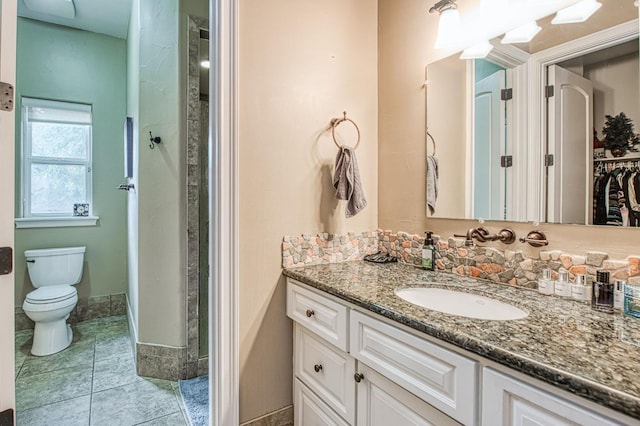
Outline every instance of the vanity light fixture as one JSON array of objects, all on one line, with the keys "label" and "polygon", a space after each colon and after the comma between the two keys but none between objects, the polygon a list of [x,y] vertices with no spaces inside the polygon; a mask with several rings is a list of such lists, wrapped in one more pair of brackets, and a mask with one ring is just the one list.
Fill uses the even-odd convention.
[{"label": "vanity light fixture", "polygon": [[460,59],[481,59],[486,57],[493,48],[493,46],[487,39],[473,46],[467,48],[461,53]]},{"label": "vanity light fixture", "polygon": [[530,22],[512,30],[508,31],[503,38],[501,42],[503,44],[522,43],[526,43],[530,42],[533,38],[541,29],[534,20]]},{"label": "vanity light fixture", "polygon": [[75,6],[73,0],[24,0],[24,4],[31,10],[38,13],[50,15],[68,19],[74,19],[76,14]]},{"label": "vanity light fixture", "polygon": [[556,15],[551,22],[553,24],[557,24],[580,23],[585,21],[599,9],[602,5],[599,1],[593,0],[583,0],[571,6],[557,12]]},{"label": "vanity light fixture", "polygon": [[203,68],[208,69],[210,68],[210,64],[209,60],[204,60],[200,62],[200,66]]},{"label": "vanity light fixture", "polygon": [[440,14],[437,37],[434,47],[437,49],[453,47],[457,44],[458,39],[461,32],[460,17],[455,0],[439,0],[434,6],[429,9],[429,13],[437,12]]}]

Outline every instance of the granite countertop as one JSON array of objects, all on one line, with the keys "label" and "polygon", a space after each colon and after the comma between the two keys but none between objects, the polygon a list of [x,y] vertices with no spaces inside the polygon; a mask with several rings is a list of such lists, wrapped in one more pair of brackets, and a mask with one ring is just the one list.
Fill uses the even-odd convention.
[{"label": "granite countertop", "polygon": [[[640,420],[640,320],[617,313],[613,315],[593,311],[588,303],[541,295],[536,291],[440,272],[425,271],[414,266],[399,263],[377,264],[361,261],[355,261],[284,269],[284,275],[451,344]],[[437,287],[479,294],[512,304],[528,312],[528,317],[520,320],[501,321],[481,320],[445,314],[412,305],[395,295],[394,290],[403,287]]]}]

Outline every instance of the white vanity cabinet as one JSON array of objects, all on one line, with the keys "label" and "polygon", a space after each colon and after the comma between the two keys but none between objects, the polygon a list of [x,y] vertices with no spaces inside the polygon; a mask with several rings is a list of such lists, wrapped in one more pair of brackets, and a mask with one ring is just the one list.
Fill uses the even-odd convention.
[{"label": "white vanity cabinet", "polygon": [[[456,378],[462,377],[449,361],[437,357],[459,356],[434,345],[425,347],[422,340],[413,336],[407,342],[407,333],[355,311],[331,298],[288,279],[287,284],[287,315],[294,320],[294,423],[301,426],[340,425],[366,426],[453,425],[460,424],[433,406],[439,404],[455,414],[455,403],[451,404],[458,394]],[[368,331],[377,328],[384,331],[385,340],[377,344],[378,335],[373,335]],[[358,354],[350,353],[349,345],[357,340]],[[424,352],[429,349],[441,349],[437,354],[429,355]],[[468,401],[474,408],[470,411],[475,413],[476,401]],[[394,363],[394,359],[401,362],[405,368]],[[463,404],[466,412],[469,408],[468,404]],[[416,349],[410,343],[419,343]],[[414,374],[417,380],[408,380]],[[354,335],[348,339],[350,329]]]},{"label": "white vanity cabinet", "polygon": [[482,417],[483,425],[502,426],[526,426],[530,425],[553,426],[595,426],[622,425],[593,411],[537,388],[527,383],[492,369],[485,367],[483,371],[482,408]]},{"label": "white vanity cabinet", "polygon": [[362,426],[447,425],[488,426],[639,425],[638,421],[589,401],[578,401],[566,392],[514,372],[510,376],[508,367],[499,366],[471,352],[451,350],[402,326],[334,297],[287,278],[287,315],[294,320],[294,421],[297,426]]}]

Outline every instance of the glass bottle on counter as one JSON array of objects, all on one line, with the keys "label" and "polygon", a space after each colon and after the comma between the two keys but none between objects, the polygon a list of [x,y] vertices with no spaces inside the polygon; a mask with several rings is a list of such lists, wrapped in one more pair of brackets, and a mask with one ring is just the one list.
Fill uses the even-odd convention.
[{"label": "glass bottle on counter", "polygon": [[591,296],[592,288],[589,284],[588,286],[587,277],[583,274],[577,274],[575,283],[571,285],[572,293],[572,298],[576,300],[587,301],[591,301],[592,295]]},{"label": "glass bottle on counter", "polygon": [[552,273],[551,269],[544,269],[542,278],[538,279],[538,289],[539,293],[549,295],[554,293],[554,282],[552,279]]},{"label": "glass bottle on counter", "polygon": [[572,288],[570,283],[568,279],[569,275],[567,271],[561,271],[557,280],[554,285],[555,286],[554,291],[556,295],[564,297],[571,297],[572,293]]},{"label": "glass bottle on counter", "polygon": [[596,279],[592,285],[592,301],[591,303],[592,309],[607,313],[614,313],[614,285],[609,282],[610,277],[608,271],[596,271]]}]

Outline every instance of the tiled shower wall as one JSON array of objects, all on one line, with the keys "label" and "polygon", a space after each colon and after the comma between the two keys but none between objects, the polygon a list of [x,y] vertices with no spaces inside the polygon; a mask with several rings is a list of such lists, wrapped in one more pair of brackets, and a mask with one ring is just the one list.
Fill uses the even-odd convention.
[{"label": "tiled shower wall", "polygon": [[[494,243],[465,247],[463,238],[442,238],[436,235],[436,265],[438,270],[529,288],[537,288],[537,280],[541,277],[543,268],[551,268],[555,279],[559,271],[568,271],[573,282],[576,274],[586,274],[592,281],[595,277],[596,270],[605,270],[610,272],[612,279],[622,279],[634,284],[640,284],[640,256],[632,255],[624,259],[610,259],[607,253],[596,251],[576,254],[555,250],[540,249],[533,257],[520,250],[495,248],[500,244]],[[282,245],[282,267],[293,267],[363,259],[366,254],[380,251],[389,253],[403,262],[415,265],[421,265],[421,252],[425,237],[415,234],[379,230],[375,232],[350,233],[342,235],[322,233],[314,235],[306,234],[299,236],[285,236]]]}]

